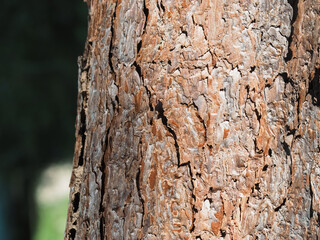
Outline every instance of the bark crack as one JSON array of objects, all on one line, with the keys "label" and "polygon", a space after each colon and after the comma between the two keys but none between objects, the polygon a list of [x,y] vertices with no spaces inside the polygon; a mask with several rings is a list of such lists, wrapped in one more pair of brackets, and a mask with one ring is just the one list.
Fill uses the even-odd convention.
[{"label": "bark crack", "polygon": [[165,8],[162,2],[162,0],[157,0],[157,4],[156,4],[159,11],[160,12],[164,13],[165,12]]},{"label": "bark crack", "polygon": [[194,193],[194,182],[193,174],[191,168],[191,163],[190,161],[183,163],[181,163],[180,155],[180,151],[178,143],[176,134],[173,129],[168,126],[168,120],[166,116],[164,115],[164,111],[162,103],[159,99],[158,102],[155,108],[155,109],[158,113],[158,119],[161,119],[163,124],[169,132],[173,138],[174,140],[174,144],[176,149],[176,153],[178,164],[178,168],[186,166],[188,169],[190,176],[190,182],[192,187],[191,192],[192,190],[192,195],[191,195],[193,200],[192,207],[192,215],[193,213],[192,221],[192,225],[190,231],[191,233],[194,232],[195,226],[195,215],[198,211],[196,208],[194,203],[196,202],[196,197]]},{"label": "bark crack", "polygon": [[291,6],[293,10],[293,13],[291,21],[291,32],[289,37],[287,38],[288,42],[288,52],[286,57],[284,58],[285,62],[287,62],[291,60],[293,56],[293,55],[292,51],[291,46],[293,39],[294,30],[294,26],[293,26],[297,18],[298,14],[298,6],[299,0],[288,0],[288,2]]},{"label": "bark crack", "polygon": [[141,228],[143,228],[144,224],[144,220],[145,212],[144,205],[145,203],[143,198],[141,194],[140,183],[140,177],[141,171],[139,167],[138,170],[138,171],[136,175],[136,184],[138,195],[142,205],[142,219]]},{"label": "bark crack", "polygon": [[287,199],[285,197],[283,201],[277,208],[276,206],[275,211],[278,212],[285,204]]},{"label": "bark crack", "polygon": [[310,216],[310,219],[313,218],[313,195],[312,186],[311,179],[311,175],[309,175],[309,185],[310,197],[311,199],[309,212]]},{"label": "bark crack", "polygon": [[320,68],[315,68],[314,76],[313,77],[309,84],[309,87],[308,92],[312,97],[312,103],[316,106],[320,107]]},{"label": "bark crack", "polygon": [[143,5],[144,3],[143,7],[143,11],[146,18],[144,25],[143,32],[144,33],[145,33],[146,27],[147,26],[147,22],[149,14],[149,10],[146,6],[146,0],[144,0]]},{"label": "bark crack", "polygon": [[179,146],[177,141],[177,137],[176,134],[173,129],[169,127],[167,121],[168,121],[166,116],[164,115],[164,111],[162,102],[159,100],[158,99],[157,106],[156,104],[155,109],[158,113],[158,119],[161,119],[163,124],[170,133],[171,134],[173,138],[175,143],[174,144],[176,149],[176,153],[178,162],[178,167],[182,166],[186,164],[183,164],[181,165],[180,159],[180,155]]},{"label": "bark crack", "polygon": [[[78,62],[78,63],[80,70],[80,77],[79,75],[80,84],[79,89],[80,87],[80,97],[82,101],[81,100],[82,103],[80,113],[80,126],[78,134],[81,136],[81,146],[80,155],[78,161],[78,166],[83,166],[84,162],[84,153],[86,138],[86,132],[87,128],[86,123],[86,110],[88,102],[88,91],[87,87],[89,80],[89,75],[90,69],[88,65],[87,66],[87,62],[83,57],[79,57]],[[88,51],[89,51],[90,44],[87,45]]]},{"label": "bark crack", "polygon": [[196,114],[197,117],[203,126],[205,131],[205,142],[207,142],[207,128],[203,118],[200,116],[198,107],[197,106],[194,102],[193,100],[192,103],[192,104],[197,111]]},{"label": "bark crack", "polygon": [[114,83],[116,79],[115,75],[116,75],[113,64],[112,60],[113,56],[112,48],[113,46],[114,30],[114,21],[116,18],[116,11],[118,4],[118,0],[117,0],[115,4],[114,11],[111,20],[111,26],[110,28],[111,36],[109,48],[108,60],[112,75],[114,76]]},{"label": "bark crack", "polygon": [[105,186],[105,180],[106,176],[105,172],[106,166],[105,161],[108,148],[109,140],[110,126],[107,130],[105,139],[104,150],[104,154],[101,162],[100,169],[102,175],[101,176],[101,195],[99,211],[100,217],[100,232],[101,240],[104,236],[105,232],[105,220],[104,213],[105,209],[104,204]]}]

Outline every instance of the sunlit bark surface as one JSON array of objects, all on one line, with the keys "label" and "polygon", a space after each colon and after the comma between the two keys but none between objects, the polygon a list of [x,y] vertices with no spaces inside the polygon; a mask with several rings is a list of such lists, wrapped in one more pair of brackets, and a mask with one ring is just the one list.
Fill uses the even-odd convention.
[{"label": "sunlit bark surface", "polygon": [[89,4],[89,30],[84,55],[79,58],[79,88],[74,167],[70,185],[70,201],[65,239],[297,239],[317,239],[320,234],[320,163],[320,88],[319,84],[320,64],[319,51],[320,33],[320,2],[316,0],[201,0],[195,1],[174,0],[90,0]]}]

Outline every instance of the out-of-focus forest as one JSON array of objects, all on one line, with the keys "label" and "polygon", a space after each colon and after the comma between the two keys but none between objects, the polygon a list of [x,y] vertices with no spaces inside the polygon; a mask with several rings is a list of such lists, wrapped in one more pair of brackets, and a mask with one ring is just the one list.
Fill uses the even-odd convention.
[{"label": "out-of-focus forest", "polygon": [[0,124],[1,143],[0,160],[0,239],[14,240],[31,239],[37,224],[38,214],[35,207],[34,195],[39,176],[44,169],[55,161],[72,161],[74,142],[74,128],[76,113],[77,79],[77,56],[81,55],[84,48],[87,29],[87,5],[80,0],[53,0],[31,0],[27,1],[11,0],[5,0],[1,2],[0,19],[1,30],[0,47],[0,107],[1,111]]}]

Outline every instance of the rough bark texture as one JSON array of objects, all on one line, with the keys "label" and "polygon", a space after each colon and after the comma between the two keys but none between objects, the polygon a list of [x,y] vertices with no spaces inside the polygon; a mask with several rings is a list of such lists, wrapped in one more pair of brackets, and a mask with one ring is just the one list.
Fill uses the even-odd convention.
[{"label": "rough bark texture", "polygon": [[84,54],[79,60],[79,90],[74,167],[71,182],[70,204],[65,239],[317,239],[320,235],[320,158],[319,154],[320,128],[320,89],[319,85],[320,63],[319,53],[320,31],[320,0],[224,0],[174,0],[90,0],[89,5],[89,32]]}]

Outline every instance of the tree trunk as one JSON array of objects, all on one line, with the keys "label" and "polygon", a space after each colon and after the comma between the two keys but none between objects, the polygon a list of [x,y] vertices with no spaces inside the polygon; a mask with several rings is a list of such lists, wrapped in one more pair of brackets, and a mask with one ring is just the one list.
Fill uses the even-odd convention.
[{"label": "tree trunk", "polygon": [[247,1],[239,0],[226,1],[212,0],[129,0],[88,0],[89,10],[89,30],[84,55],[79,58],[79,90],[74,167],[70,185],[71,189],[69,209],[65,239],[203,239],[315,239],[320,236],[320,164],[319,148],[320,134],[320,89],[319,84],[320,62],[319,54],[320,24],[320,4],[318,0],[256,0]]}]

